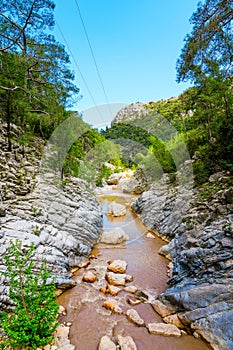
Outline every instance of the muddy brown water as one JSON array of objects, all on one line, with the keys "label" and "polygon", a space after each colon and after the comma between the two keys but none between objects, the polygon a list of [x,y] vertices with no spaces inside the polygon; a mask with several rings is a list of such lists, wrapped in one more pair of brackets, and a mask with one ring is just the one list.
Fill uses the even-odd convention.
[{"label": "muddy brown water", "polygon": [[[103,335],[108,335],[116,342],[118,333],[124,336],[129,335],[135,340],[138,350],[203,350],[212,348],[203,340],[197,339],[189,335],[184,335],[180,338],[149,334],[145,327],[137,327],[126,319],[126,316],[115,314],[110,311],[105,309],[102,305],[106,297],[99,289],[106,286],[105,276],[108,260],[121,259],[126,261],[128,265],[126,273],[132,275],[134,280],[128,285],[134,285],[140,290],[145,291],[150,300],[135,306],[130,306],[127,302],[128,297],[133,297],[131,294],[121,291],[117,297],[109,297],[115,298],[119,301],[119,305],[123,311],[132,308],[136,309],[146,323],[162,322],[161,317],[154,311],[149,302],[154,297],[156,297],[167,289],[167,267],[168,261],[157,253],[164,243],[159,237],[147,238],[146,234],[148,230],[130,209],[130,202],[136,198],[130,196],[124,195],[116,191],[105,192],[98,195],[103,211],[104,227],[106,231],[117,227],[123,228],[130,238],[129,242],[124,246],[118,246],[116,247],[100,244],[93,249],[92,254],[98,258],[91,260],[91,264],[85,269],[80,269],[75,273],[74,278],[77,282],[77,286],[72,289],[65,292],[58,299],[58,303],[67,309],[67,315],[61,317],[61,322],[71,322],[70,335],[71,343],[75,345],[77,350],[97,350],[100,339]],[[126,205],[128,209],[125,217],[119,218],[112,218],[106,215],[107,204],[113,200],[119,203]],[[82,278],[83,274],[86,270],[90,270],[97,274],[97,281],[92,284],[82,282]]]}]

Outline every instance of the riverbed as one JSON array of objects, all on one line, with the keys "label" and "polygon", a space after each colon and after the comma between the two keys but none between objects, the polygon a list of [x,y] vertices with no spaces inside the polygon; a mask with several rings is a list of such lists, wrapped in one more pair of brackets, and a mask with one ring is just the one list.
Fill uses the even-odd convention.
[{"label": "riverbed", "polygon": [[[140,304],[133,306],[129,305],[128,300],[134,296],[123,290],[115,297],[119,305],[124,312],[131,308],[135,309],[146,323],[162,322],[161,318],[153,309],[149,302],[167,289],[168,260],[159,255],[159,250],[164,243],[158,236],[148,235],[148,230],[130,208],[132,201],[137,200],[135,196],[127,195],[115,190],[109,189],[98,193],[98,197],[101,204],[103,213],[104,229],[107,231],[120,226],[130,238],[125,244],[115,246],[111,245],[99,244],[93,249],[88,267],[80,269],[74,274],[74,278],[77,282],[77,286],[63,293],[58,299],[58,303],[66,308],[67,314],[62,316],[60,321],[72,323],[70,330],[70,340],[77,350],[97,350],[99,342],[102,336],[107,335],[114,341],[118,340],[116,335],[131,336],[134,340],[139,350],[200,350],[211,349],[209,345],[201,339],[197,339],[190,335],[184,335],[180,338],[149,334],[146,327],[139,327],[128,321],[124,314],[120,315],[104,308],[103,303],[107,296],[99,290],[106,287],[105,275],[109,261],[119,259],[127,261],[127,273],[133,277],[133,281],[128,284],[136,287],[143,297]],[[127,211],[126,216],[114,218],[107,215],[107,205],[113,201],[126,205]],[[97,280],[93,283],[82,282],[83,273],[88,269],[97,275]]]}]

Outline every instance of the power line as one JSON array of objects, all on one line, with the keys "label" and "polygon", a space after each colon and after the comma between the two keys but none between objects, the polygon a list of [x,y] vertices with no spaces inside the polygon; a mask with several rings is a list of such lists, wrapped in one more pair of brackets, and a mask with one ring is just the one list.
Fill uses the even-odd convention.
[{"label": "power line", "polygon": [[97,110],[101,118],[102,119],[103,119],[96,102],[93,96],[93,95],[90,90],[86,80],[84,76],[81,71],[76,59],[68,43],[60,26],[57,20],[56,19],[56,24],[59,31],[62,37],[64,42],[66,45],[71,57],[72,57],[74,63],[81,77],[88,92],[91,98],[93,103]]},{"label": "power line", "polygon": [[96,69],[100,83],[102,87],[103,92],[110,112],[110,116],[112,113],[109,101],[103,81],[101,77],[100,71],[95,57],[94,51],[91,44],[88,33],[86,27],[86,26],[83,19],[81,11],[77,0],[75,0],[75,3],[77,7],[78,11],[82,24],[85,34],[90,50],[92,56]]}]

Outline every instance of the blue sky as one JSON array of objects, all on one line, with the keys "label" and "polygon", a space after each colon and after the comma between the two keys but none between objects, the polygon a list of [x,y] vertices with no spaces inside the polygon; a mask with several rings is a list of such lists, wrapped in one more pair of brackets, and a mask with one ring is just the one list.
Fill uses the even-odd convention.
[{"label": "blue sky", "polygon": [[[189,19],[197,6],[198,0],[165,0],[161,1],[151,0],[138,1],[132,0],[120,0],[116,1],[110,0],[77,0],[79,4],[105,88],[109,102],[114,104],[112,113],[115,113],[115,106],[139,101],[145,102],[168,98],[177,95],[187,88],[188,84],[176,84],[176,62],[182,48],[185,35],[191,31]],[[82,73],[95,100],[97,105],[106,104],[106,100],[95,68],[75,2],[75,0],[56,0],[55,17],[69,45]],[[76,77],[75,82],[80,89],[80,93],[83,97],[73,108],[79,111],[88,110],[95,106],[77,70],[76,66],[72,63],[71,67],[75,72]],[[86,120],[95,124],[101,117],[100,123],[108,122],[113,117],[106,108],[106,114],[101,116],[99,112],[93,120]],[[56,27],[54,33],[59,42],[64,43],[63,38]]]}]

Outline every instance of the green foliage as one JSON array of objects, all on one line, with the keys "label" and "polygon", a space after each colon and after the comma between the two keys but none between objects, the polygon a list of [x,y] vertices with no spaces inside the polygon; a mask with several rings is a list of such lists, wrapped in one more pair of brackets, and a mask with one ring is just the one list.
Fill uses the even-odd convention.
[{"label": "green foliage", "polygon": [[136,164],[141,167],[142,165],[145,171],[157,178],[161,176],[161,166],[165,172],[169,172],[174,170],[174,163],[170,154],[163,142],[157,137],[150,132],[149,128],[152,129],[157,125],[157,114],[153,114],[147,117],[139,118],[136,121],[123,123],[116,124],[104,132],[102,132],[106,139],[112,139],[116,143],[122,145],[122,161],[125,167],[131,167]]},{"label": "green foliage", "polygon": [[193,26],[191,34],[187,35],[182,53],[178,61],[177,67],[178,75],[178,81],[191,80],[195,81],[201,76],[216,76],[216,72],[220,72],[222,77],[226,78],[232,74],[232,64],[233,44],[232,23],[233,15],[232,0],[206,0],[203,2],[199,2],[197,8],[190,21]]},{"label": "green foliage", "polygon": [[9,281],[10,285],[10,298],[15,304],[13,312],[9,314],[5,312],[1,314],[1,326],[9,337],[6,343],[14,347],[23,346],[24,349],[36,349],[37,347],[45,345],[52,341],[54,332],[57,326],[56,318],[58,313],[58,307],[54,293],[55,288],[54,281],[49,283],[50,273],[47,269],[45,261],[40,267],[38,275],[34,274],[33,270],[35,266],[33,259],[34,246],[32,244],[26,252],[18,239],[15,243],[12,242],[4,258],[7,270],[4,274]]},{"label": "green foliage", "polygon": [[54,27],[54,18],[53,13],[55,5],[53,1],[49,0],[40,0],[36,1],[26,0],[2,0],[0,7],[0,117],[7,122],[8,132],[8,148],[11,152],[10,128],[11,122],[26,127],[31,131],[45,138],[49,137],[56,126],[65,119],[65,107],[69,106],[76,96],[79,90],[73,83],[74,76],[69,68],[69,58],[63,46],[57,42],[53,36],[48,31]]},{"label": "green foliage", "polygon": [[104,175],[109,176],[110,174],[105,165],[106,161],[108,164],[109,162],[114,163],[114,159],[118,164],[122,154],[121,151],[121,146],[109,140],[105,140],[104,142],[99,143],[87,153],[86,153],[82,163],[80,167],[79,176],[87,181],[91,184],[96,184],[96,183],[100,184],[102,179]]},{"label": "green foliage", "polygon": [[[102,179],[108,177],[111,173],[108,168],[104,164],[105,162],[109,162],[116,166],[120,167],[122,164],[120,159],[121,155],[121,147],[108,140],[96,129],[91,129],[86,124],[86,127],[81,134],[75,141],[71,146],[66,155],[65,160],[63,164],[63,171],[64,175],[71,175],[76,177],[80,177],[84,179],[89,182],[93,183],[96,181],[97,186],[102,185]],[[62,141],[61,145],[65,143]]]},{"label": "green foliage", "polygon": [[232,23],[233,15],[232,0],[207,0],[199,3],[196,11],[191,18],[191,22],[193,26],[191,34],[187,35],[184,47],[177,64],[178,82],[183,81],[190,80],[194,83],[194,87],[188,90],[181,97],[185,105],[193,111],[192,115],[187,117],[185,128],[188,148],[192,156],[195,155],[196,160],[194,167],[197,182],[201,183],[205,182],[210,174],[216,171],[223,169],[233,171],[232,155],[233,149],[233,128],[232,124],[233,110],[233,81],[232,70],[233,44]]},{"label": "green foliage", "polygon": [[70,174],[73,176],[78,177],[80,169],[80,161],[82,161],[87,157],[89,152],[93,152],[91,151],[99,144],[103,142],[105,142],[105,138],[95,129],[89,129],[89,127],[88,126],[88,130],[83,133],[82,134],[73,144],[70,148],[66,156],[66,158],[64,164],[64,174]]},{"label": "green foliage", "polygon": [[98,172],[97,178],[96,181],[96,185],[100,187],[102,186],[102,183],[103,179],[108,179],[109,177],[112,173],[111,169],[109,168],[105,165],[101,166]]},{"label": "green foliage", "polygon": [[205,183],[208,179],[210,175],[210,174],[209,170],[206,165],[203,161],[196,161],[193,166],[194,170],[195,177],[195,181],[197,185],[200,184]]}]

